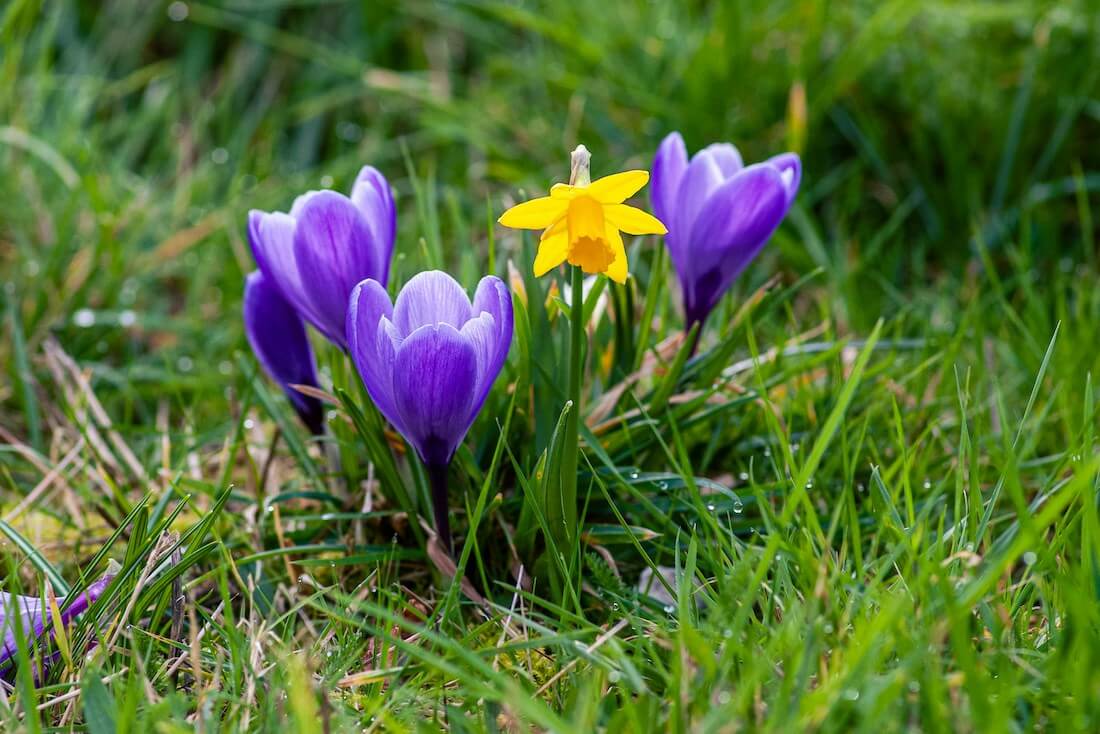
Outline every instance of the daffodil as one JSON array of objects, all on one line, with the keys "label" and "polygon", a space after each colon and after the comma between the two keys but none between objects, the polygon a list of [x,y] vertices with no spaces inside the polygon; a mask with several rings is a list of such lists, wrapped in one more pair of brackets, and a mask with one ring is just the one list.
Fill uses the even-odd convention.
[{"label": "daffodil", "polygon": [[635,235],[650,234],[664,235],[668,231],[661,221],[646,212],[623,203],[648,184],[649,172],[642,170],[632,170],[607,176],[594,181],[589,178],[589,153],[582,145],[573,152],[570,184],[555,184],[550,191],[551,195],[530,200],[508,209],[497,221],[504,226],[521,229],[543,230],[534,264],[534,273],[538,278],[564,262],[580,267],[585,273],[604,273],[617,283],[625,283],[628,273],[627,259],[621,232]]}]

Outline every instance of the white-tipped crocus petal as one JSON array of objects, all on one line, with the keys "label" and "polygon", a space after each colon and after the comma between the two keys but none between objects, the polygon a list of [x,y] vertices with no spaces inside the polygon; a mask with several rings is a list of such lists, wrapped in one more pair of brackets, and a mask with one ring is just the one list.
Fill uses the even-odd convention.
[{"label": "white-tipped crocus petal", "polygon": [[765,162],[775,167],[780,171],[787,196],[787,206],[790,206],[797,194],[800,186],[802,171],[801,160],[797,154],[788,152],[771,157]]},{"label": "white-tipped crocus petal", "polygon": [[421,326],[446,323],[458,330],[471,316],[471,303],[465,291],[452,277],[441,271],[426,271],[417,274],[406,283],[397,297],[394,306],[394,321],[401,333],[407,336]]}]

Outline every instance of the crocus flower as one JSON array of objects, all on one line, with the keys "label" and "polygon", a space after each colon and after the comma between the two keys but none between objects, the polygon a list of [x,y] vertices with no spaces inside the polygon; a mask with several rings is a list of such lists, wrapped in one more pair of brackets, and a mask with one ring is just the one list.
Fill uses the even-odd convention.
[{"label": "crocus flower", "polygon": [[333,343],[347,349],[344,327],[349,294],[358,282],[369,277],[383,284],[387,282],[396,229],[395,207],[388,181],[375,169],[367,165],[361,170],[349,197],[330,190],[308,192],[296,199],[289,213],[253,211],[249,213],[249,241],[259,268],[294,309]]},{"label": "crocus flower", "polygon": [[696,153],[689,161],[684,141],[679,133],[673,132],[663,140],[654,159],[651,198],[655,215],[669,226],[665,241],[673,264],[679,277],[688,328],[697,323],[701,325],[735,279],[760,251],[781,223],[797,193],[801,177],[801,162],[796,154],[784,153],[757,164],[745,166],[737,149],[729,143],[713,144]]},{"label": "crocus flower", "polygon": [[432,480],[436,528],[442,542],[449,548],[450,539],[445,478],[447,466],[482,406],[507,357],[514,327],[510,292],[500,279],[489,275],[480,281],[472,303],[461,285],[444,272],[432,271],[417,274],[405,285],[393,303],[380,283],[370,278],[356,285],[349,303],[346,326],[351,355],[370,397],[384,417],[411,443],[425,465]]},{"label": "crocus flower", "polygon": [[[54,627],[49,607],[41,598],[0,592],[0,629],[3,633],[3,646],[0,650],[0,668],[6,667],[8,661],[16,655],[18,648],[15,614],[20,617],[18,631],[28,646],[35,644],[48,631],[52,639]],[[100,597],[115,575],[110,572],[91,584],[70,602],[70,597],[61,597],[56,599],[62,625],[66,626]]]},{"label": "crocus flower", "polygon": [[303,321],[296,311],[283,297],[279,290],[260,271],[250,273],[246,280],[243,304],[244,324],[248,340],[259,362],[268,375],[282,387],[304,424],[317,436],[323,433],[323,407],[320,400],[302,393],[290,386],[297,384],[318,387],[314,356]]},{"label": "crocus flower", "polygon": [[558,183],[551,188],[550,195],[530,200],[509,209],[497,220],[504,226],[522,229],[543,229],[534,265],[534,273],[538,278],[564,262],[583,268],[584,273],[605,273],[616,282],[625,283],[629,271],[621,231],[636,235],[647,234],[666,234],[665,225],[652,215],[623,203],[645,186],[649,179],[648,171],[633,170],[607,176],[590,183],[589,176],[589,152],[581,145],[573,154],[572,176],[569,184]]}]

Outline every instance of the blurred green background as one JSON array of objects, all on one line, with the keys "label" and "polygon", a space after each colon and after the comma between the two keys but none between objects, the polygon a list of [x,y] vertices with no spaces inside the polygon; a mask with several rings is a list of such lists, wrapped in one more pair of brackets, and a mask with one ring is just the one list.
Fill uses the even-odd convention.
[{"label": "blurred green background", "polygon": [[[0,12],[0,267],[10,319],[0,358],[12,379],[0,392],[2,421],[26,433],[17,348],[30,354],[51,330],[82,360],[95,364],[103,390],[114,384],[131,421],[150,422],[153,398],[174,393],[185,412],[220,411],[232,353],[244,344],[238,317],[241,277],[253,267],[243,233],[248,208],[284,208],[302,190],[328,186],[346,190],[364,162],[381,168],[400,193],[397,274],[402,280],[426,262],[447,267],[469,283],[486,268],[490,221],[521,186],[532,192],[566,176],[566,152],[579,141],[594,150],[596,174],[649,164],[656,145],[669,130],[681,130],[693,150],[715,140],[733,140],[749,161],[793,149],[804,158],[805,178],[795,211],[740,286],[747,290],[778,269],[800,275],[823,267],[824,303],[841,332],[864,333],[881,314],[910,308],[925,287],[952,289],[1002,256],[1011,238],[1039,281],[1052,268],[1067,270],[1096,257],[1087,197],[1100,186],[1100,103],[1097,93],[1100,15],[1094,2],[830,2],[815,0],[695,2],[384,1],[91,2],[12,0]],[[518,248],[511,234],[497,241],[496,271]]]}]

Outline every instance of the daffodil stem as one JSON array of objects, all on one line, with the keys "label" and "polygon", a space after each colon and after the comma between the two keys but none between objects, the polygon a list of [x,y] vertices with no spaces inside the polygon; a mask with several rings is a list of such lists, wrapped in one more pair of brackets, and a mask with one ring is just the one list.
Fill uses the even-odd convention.
[{"label": "daffodil stem", "polygon": [[584,368],[584,317],[583,272],[580,266],[572,266],[570,327],[571,331],[568,395],[572,404],[568,417],[568,428],[561,472],[563,516],[565,527],[565,538],[569,547],[564,550],[571,555],[577,534],[577,482],[581,404],[581,390]]}]

